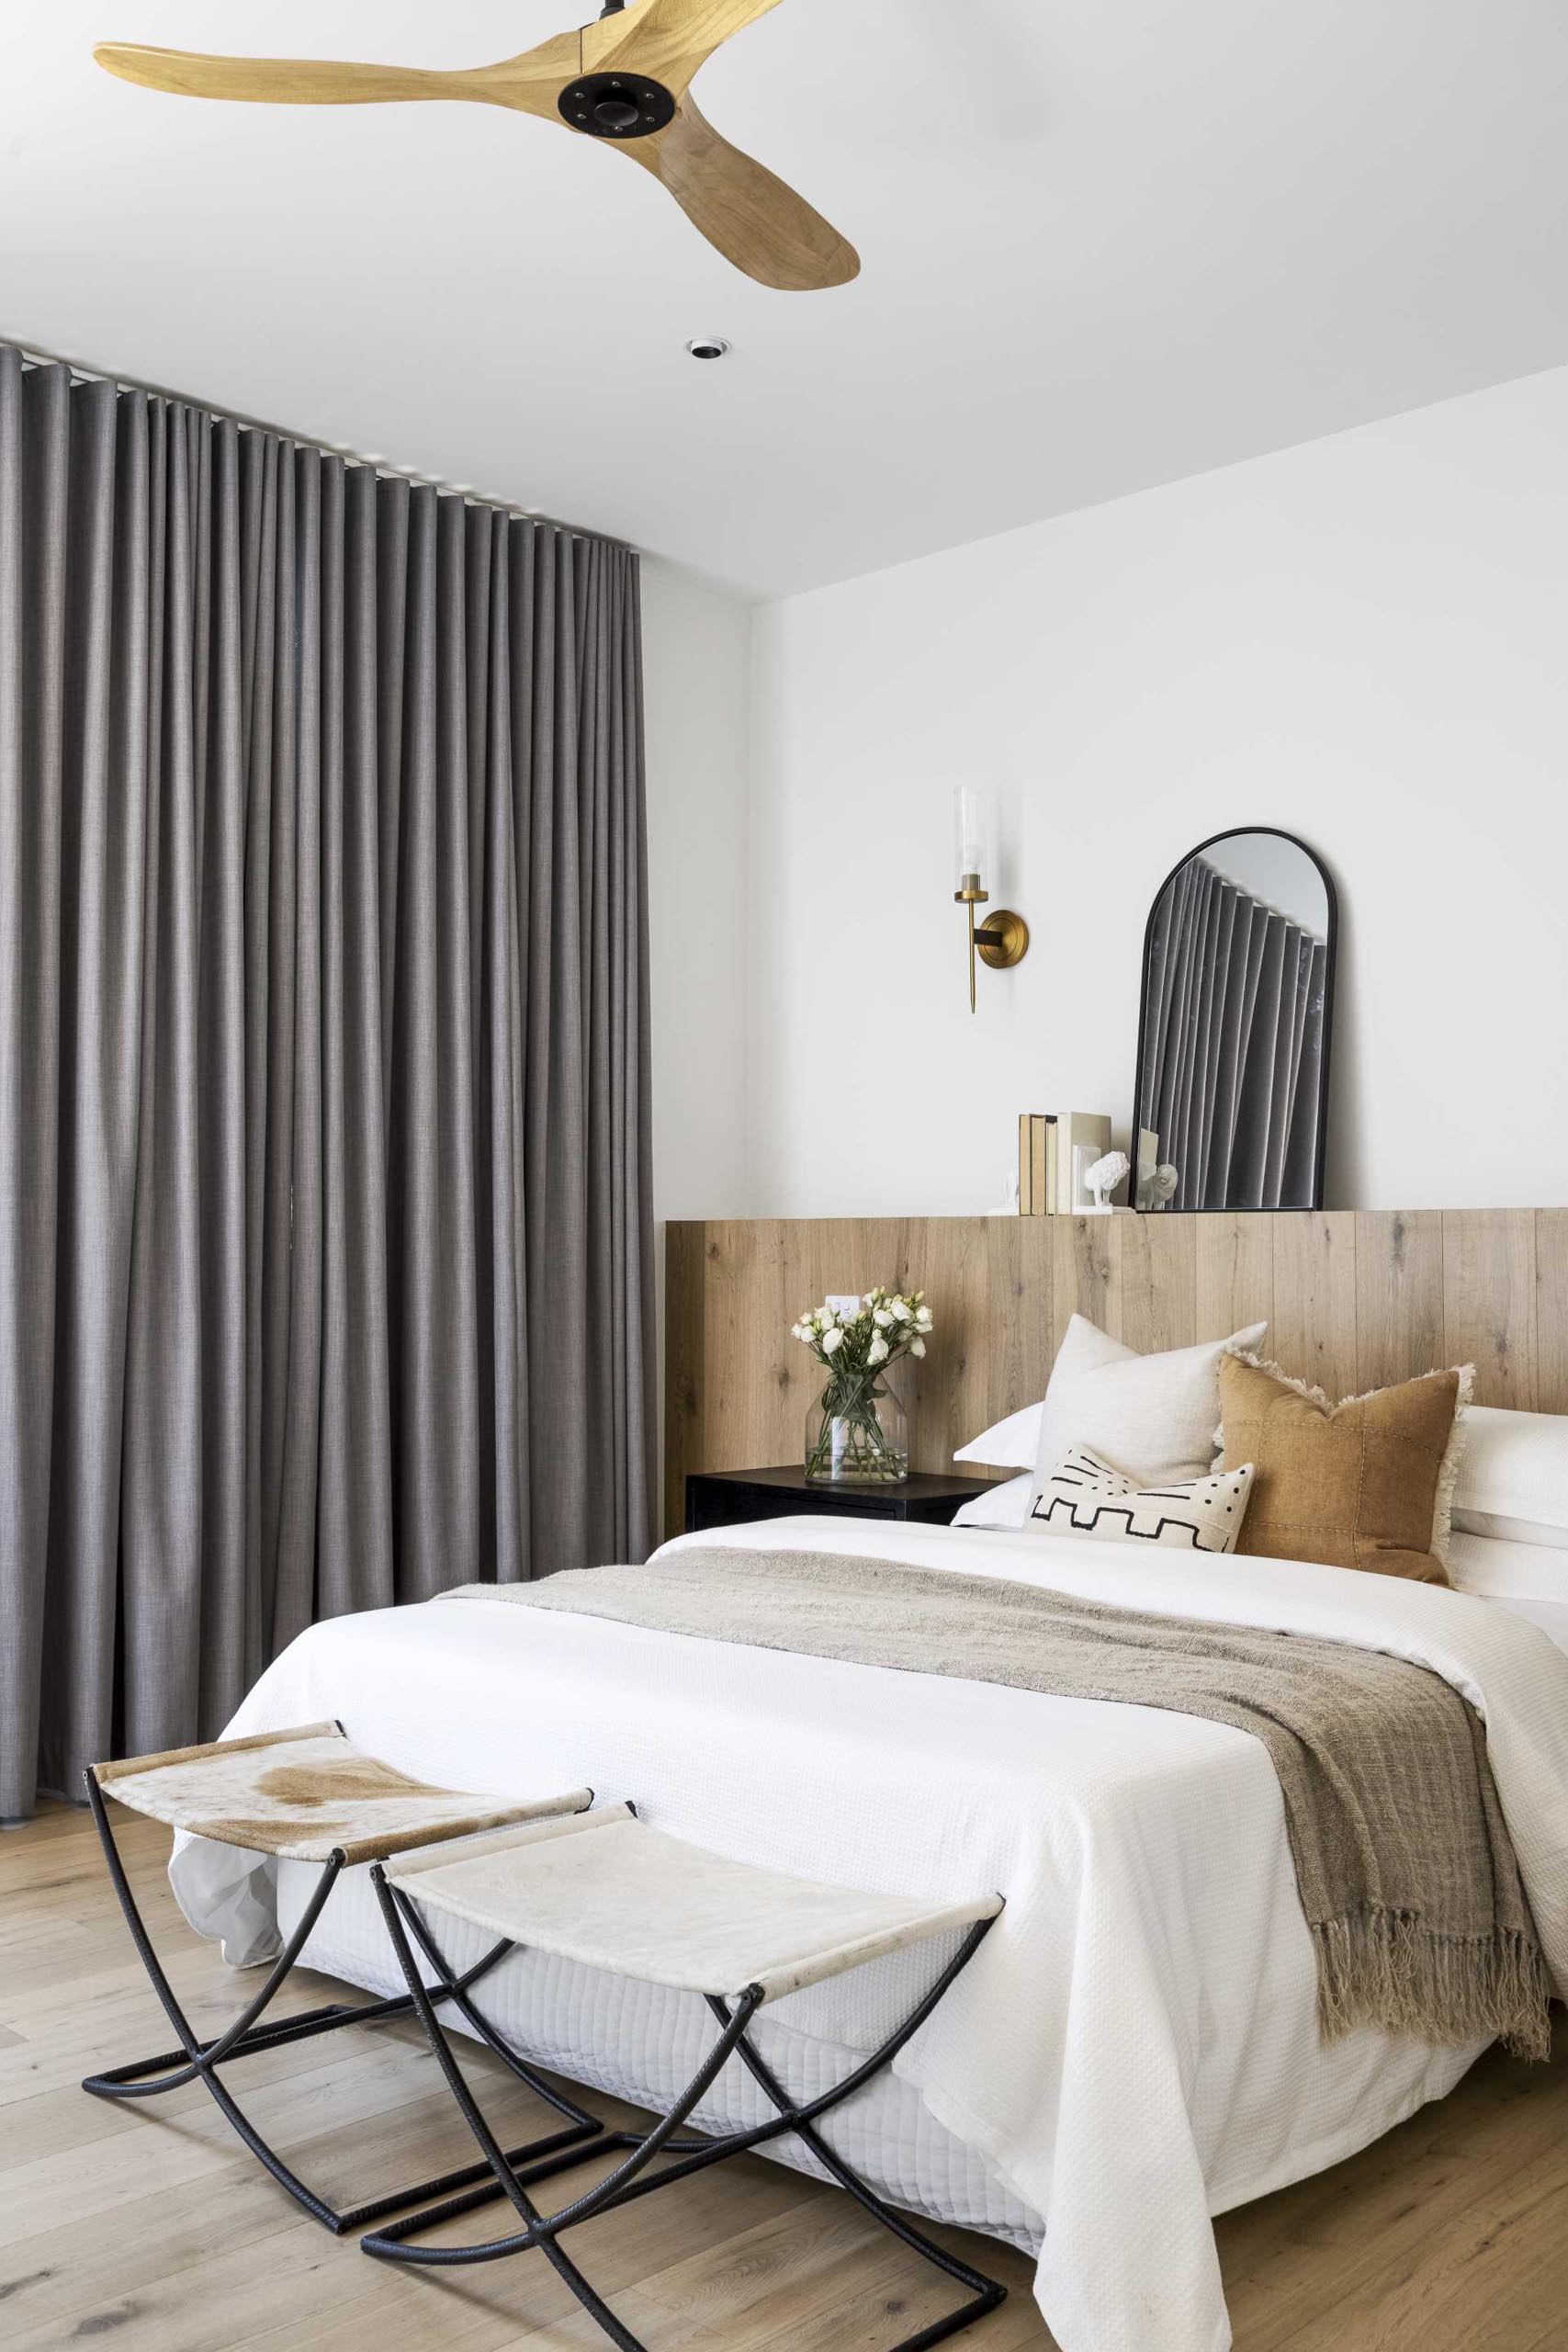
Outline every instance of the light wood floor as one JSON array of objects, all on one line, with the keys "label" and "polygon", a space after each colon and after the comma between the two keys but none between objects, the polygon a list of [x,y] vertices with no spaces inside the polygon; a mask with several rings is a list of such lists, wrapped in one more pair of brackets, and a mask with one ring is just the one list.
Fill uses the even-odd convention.
[{"label": "light wood floor", "polygon": [[[236,2144],[198,2084],[140,2112],[105,2107],[76,2087],[84,2072],[168,2045],[166,2029],[128,1943],[85,1815],[59,1806],[0,1837],[0,2341],[12,2352],[110,2338],[120,2352],[581,2352],[604,2341],[536,2256],[440,2278],[389,2271],[300,2216]],[[1492,2054],[1455,2091],[1350,2164],[1223,2220],[1218,2231],[1238,2352],[1554,2352],[1568,2346],[1568,2034],[1559,2015],[1558,2065],[1533,2069]],[[875,2352],[944,2309],[951,2291],[863,2220],[846,2198],[761,2160],[745,2158],[583,2228],[572,2249],[654,2352]],[[330,2194],[358,2195],[471,2154],[413,2028],[350,2032],[246,2064],[243,2081],[257,2120]],[[176,1986],[200,2029],[215,2031],[233,2011],[235,1980],[179,1920],[162,1878],[168,1834],[121,1814],[126,1856]],[[981,2352],[1051,2352],[1021,2258],[953,2233],[1015,2290],[1004,2307],[961,2341]],[[525,2138],[543,2119],[482,2052],[474,2060],[497,2118]],[[321,1978],[299,1978],[294,2007],[321,1999]],[[485,2214],[457,2231],[484,2234]]]}]

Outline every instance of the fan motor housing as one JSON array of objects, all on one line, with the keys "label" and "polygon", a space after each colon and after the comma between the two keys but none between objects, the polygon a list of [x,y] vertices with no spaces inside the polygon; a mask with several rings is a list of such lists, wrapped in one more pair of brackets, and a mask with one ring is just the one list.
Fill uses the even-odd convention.
[{"label": "fan motor housing", "polygon": [[558,111],[569,127],[592,137],[628,141],[648,136],[666,126],[673,118],[677,105],[671,93],[657,81],[623,71],[584,74],[562,88],[558,100]]}]

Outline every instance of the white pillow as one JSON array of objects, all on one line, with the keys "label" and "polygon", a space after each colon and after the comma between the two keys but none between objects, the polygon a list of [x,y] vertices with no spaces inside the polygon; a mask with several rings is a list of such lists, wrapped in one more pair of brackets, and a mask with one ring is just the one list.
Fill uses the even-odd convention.
[{"label": "white pillow", "polygon": [[1224,1352],[1249,1353],[1262,1342],[1268,1324],[1250,1325],[1224,1340],[1143,1356],[1075,1313],[1059,1350],[1043,1403],[1017,1412],[968,1443],[953,1458],[998,1465],[1053,1469],[1072,1444],[1089,1443],[1142,1484],[1192,1478],[1209,1472],[1215,1455],[1214,1434],[1219,1419],[1218,1364]]},{"label": "white pillow", "polygon": [[1568,1605],[1568,1545],[1551,1546],[1457,1532],[1450,1536],[1448,1565],[1453,1588],[1474,1596],[1511,1600],[1518,1599]]},{"label": "white pillow", "polygon": [[[1014,1412],[956,1451],[954,1461],[1035,1469],[1047,1453],[1054,1462],[1079,1437],[1126,1465],[1134,1476],[1159,1478],[1194,1476],[1209,1469],[1215,1455],[1214,1432],[1219,1419],[1218,1363],[1225,1352],[1249,1353],[1260,1346],[1269,1328],[1266,1322],[1246,1327],[1224,1340],[1143,1356],[1075,1312],[1055,1359],[1044,1400]],[[1089,1374],[1122,1374],[1088,1390],[1082,1412],[1074,1410],[1081,1386]],[[1153,1420],[1163,1420],[1169,1442],[1162,1443]]]},{"label": "white pillow", "polygon": [[986,1494],[961,1506],[951,1522],[952,1526],[1019,1532],[1026,1524],[1033,1492],[1034,1480],[1032,1469],[989,1489]]},{"label": "white pillow", "polygon": [[1491,1601],[1544,1630],[1558,1646],[1568,1654],[1568,1546],[1548,1546],[1457,1532],[1450,1535],[1448,1565],[1451,1583],[1459,1591]]},{"label": "white pillow", "polygon": [[1139,1539],[1168,1548],[1224,1554],[1232,1551],[1239,1535],[1252,1484],[1254,1465],[1141,1489],[1089,1447],[1077,1446],[1037,1486],[1029,1518],[1030,1532],[1043,1535],[1084,1535],[1113,1540]]},{"label": "white pillow", "polygon": [[991,1466],[1027,1466],[1032,1472],[1038,1453],[1041,1416],[1044,1408],[1042,1401],[1018,1410],[956,1451],[953,1457],[955,1463],[974,1462]]},{"label": "white pillow", "polygon": [[1453,1500],[1452,1526],[1458,1532],[1532,1545],[1568,1546],[1568,1416],[1471,1406],[1467,1418],[1467,1439]]}]

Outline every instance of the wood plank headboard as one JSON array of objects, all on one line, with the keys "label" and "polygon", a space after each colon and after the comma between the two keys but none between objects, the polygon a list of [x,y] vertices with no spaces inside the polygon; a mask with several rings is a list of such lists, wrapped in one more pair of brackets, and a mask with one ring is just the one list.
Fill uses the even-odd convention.
[{"label": "wood plank headboard", "polygon": [[1078,1310],[1142,1351],[1187,1345],[1268,1317],[1268,1353],[1336,1398],[1456,1362],[1474,1361],[1478,1402],[1568,1413],[1568,1209],[1028,1217],[671,1223],[666,1231],[666,1522],[679,1532],[686,1472],[790,1463],[800,1459],[806,1410],[820,1384],[819,1368],[788,1333],[796,1316],[829,1292],[863,1292],[877,1282],[925,1289],[936,1320],[930,1353],[916,1372],[910,1436],[914,1467],[946,1469],[954,1448],[1010,1410],[1039,1398],[1069,1315]]}]

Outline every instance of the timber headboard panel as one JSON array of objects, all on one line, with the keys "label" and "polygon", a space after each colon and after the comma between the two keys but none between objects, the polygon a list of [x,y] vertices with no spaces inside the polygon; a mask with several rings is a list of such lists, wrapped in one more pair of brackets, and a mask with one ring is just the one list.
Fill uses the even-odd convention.
[{"label": "timber headboard panel", "polygon": [[876,1283],[925,1289],[936,1323],[927,1359],[913,1369],[912,1466],[948,1469],[953,1448],[1010,1411],[1040,1397],[1068,1317],[1078,1310],[1142,1351],[1187,1345],[1268,1317],[1267,1353],[1337,1398],[1455,1362],[1475,1363],[1477,1402],[1568,1413],[1568,1208],[1513,1210],[757,1221],[670,1223],[666,1247],[666,1521],[672,1533],[682,1525],[686,1472],[789,1464],[801,1459],[807,1407],[820,1387],[821,1370],[789,1333],[792,1321],[828,1292],[863,1292]]}]

